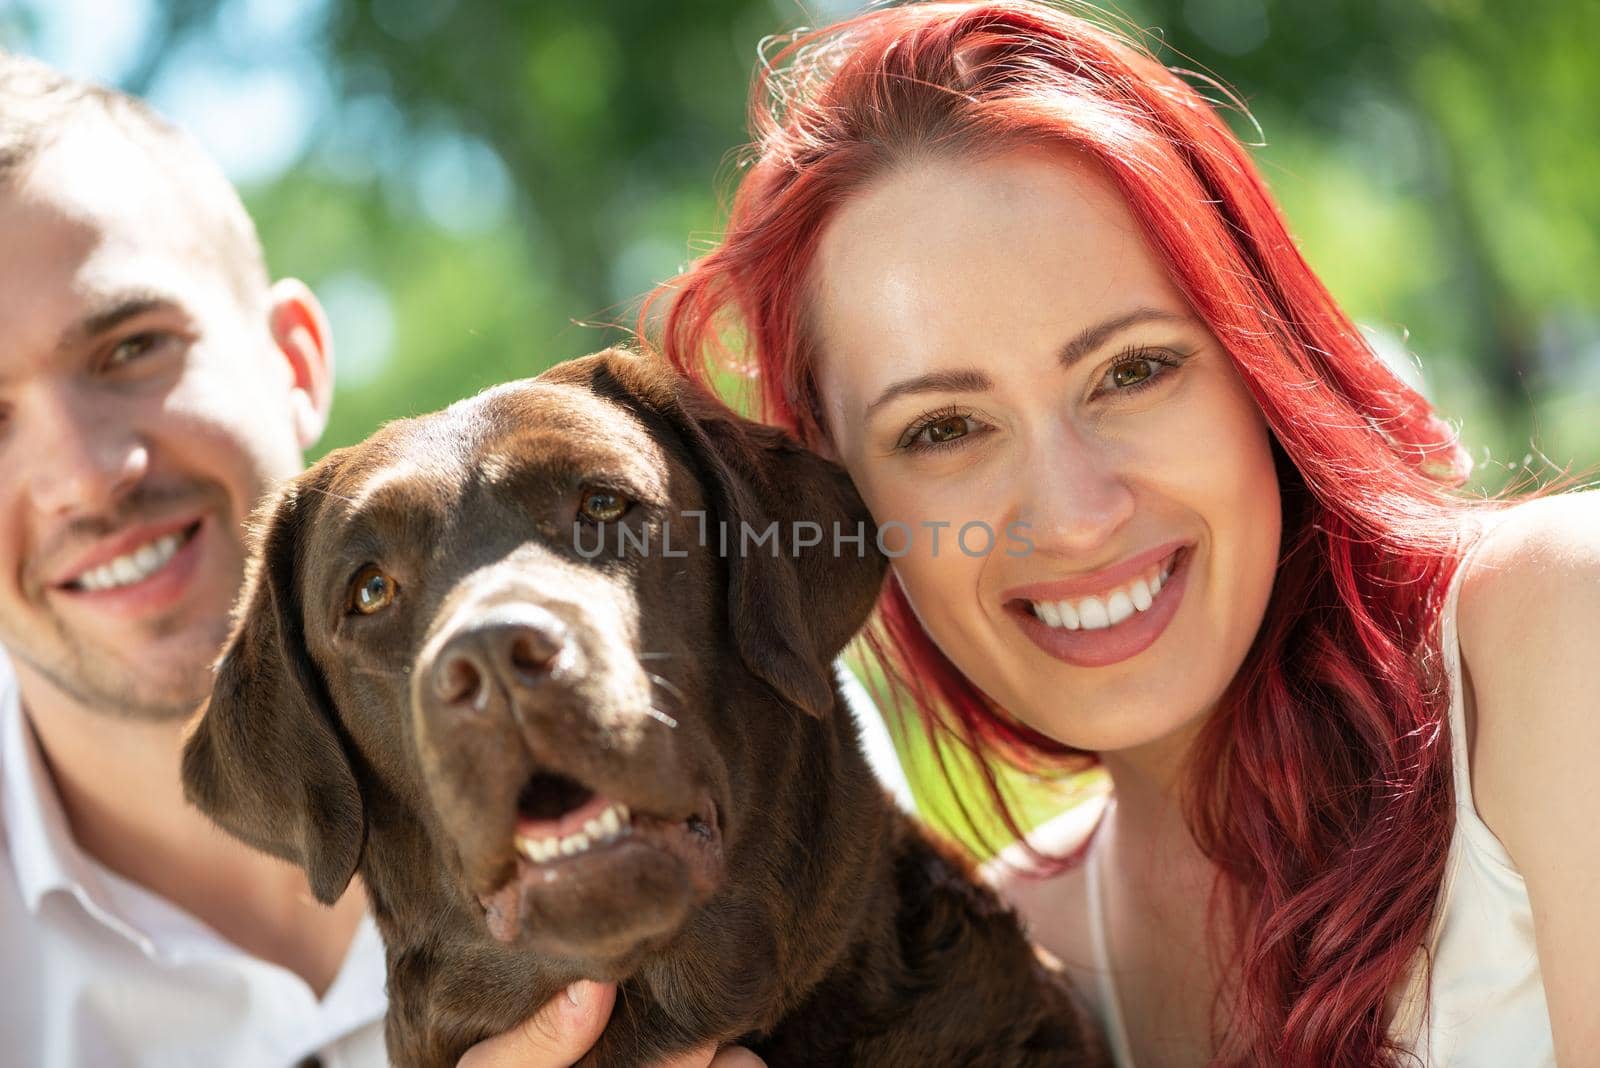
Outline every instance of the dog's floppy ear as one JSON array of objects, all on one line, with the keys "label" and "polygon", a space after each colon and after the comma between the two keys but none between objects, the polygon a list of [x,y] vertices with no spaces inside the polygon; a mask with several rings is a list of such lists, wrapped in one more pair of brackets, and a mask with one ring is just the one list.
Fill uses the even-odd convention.
[{"label": "dog's floppy ear", "polygon": [[[787,700],[817,716],[833,705],[831,661],[864,624],[878,596],[887,562],[876,546],[876,526],[844,469],[804,447],[784,431],[744,419],[698,385],[648,357],[611,353],[607,371],[628,391],[666,420],[692,456],[717,514],[707,518],[707,544],[718,552],[723,545],[717,523],[725,525],[729,623],[738,652],[748,668]],[[752,540],[777,522],[778,555]],[[820,543],[796,550],[796,524],[815,524],[805,532],[808,539],[820,532]],[[752,541],[744,543],[741,531],[751,530]]]},{"label": "dog's floppy ear", "polygon": [[259,849],[296,863],[307,872],[312,893],[326,905],[338,900],[355,872],[366,831],[362,800],[321,679],[305,646],[297,569],[310,520],[320,507],[330,468],[326,462],[290,484],[257,513],[257,545],[231,637],[217,668],[212,696],[185,745],[181,773],[187,798],[227,831]]}]

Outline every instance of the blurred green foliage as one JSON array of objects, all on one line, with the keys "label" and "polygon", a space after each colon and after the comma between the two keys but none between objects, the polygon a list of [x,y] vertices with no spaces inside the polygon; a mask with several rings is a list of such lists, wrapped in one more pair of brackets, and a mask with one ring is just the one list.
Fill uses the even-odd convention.
[{"label": "blurred green foliage", "polygon": [[[345,362],[327,447],[360,439],[383,419],[431,409],[505,378],[527,375],[623,336],[587,322],[631,322],[635,298],[714,241],[729,152],[744,142],[745,93],[763,36],[850,13],[853,2],[593,0],[295,0],[328,90],[301,158],[277,176],[245,189],[275,273],[303,276],[328,299]],[[1230,119],[1255,151],[1310,261],[1382,346],[1415,353],[1435,402],[1456,420],[1479,463],[1478,489],[1568,466],[1591,471],[1600,459],[1600,70],[1600,5],[1589,0],[1524,0],[1513,7],[1472,0],[1130,0],[1116,17],[1142,28],[1171,65],[1214,73],[1249,105]],[[271,50],[239,36],[241,0],[155,0],[148,28],[122,83],[137,93],[157,84],[174,56],[208,50],[239,64],[272,62]],[[914,778],[937,818],[949,815],[924,746],[901,733]],[[26,50],[31,25],[26,6],[0,32]]]},{"label": "blurred green foliage", "polygon": [[[472,0],[299,0],[331,92],[303,158],[278,178],[247,190],[275,270],[319,282],[361,280],[387,315],[383,352],[365,352],[367,323],[355,316],[359,365],[342,390],[328,446],[361,437],[382,417],[431,408],[504,376],[529,373],[619,337],[581,322],[630,322],[633,300],[716,238],[718,181],[730,152],[744,141],[745,93],[762,37],[858,10],[851,0],[805,5],[779,0],[552,0],[506,4]],[[1102,17],[1132,28],[1174,65],[1213,76],[1236,91],[1254,115],[1230,112],[1284,205],[1305,252],[1350,310],[1390,346],[1416,353],[1439,407],[1458,420],[1482,465],[1478,485],[1496,489],[1531,454],[1584,469],[1600,457],[1600,181],[1600,74],[1589,44],[1600,37],[1600,5],[1582,0],[1527,0],[1514,10],[1472,0],[1132,0]],[[166,61],[197,41],[254,63],[249,41],[237,40],[240,0],[157,0],[150,29],[123,82],[138,92],[159,81]],[[452,168],[444,198],[483,200],[476,219],[430,209],[429,178]]]}]

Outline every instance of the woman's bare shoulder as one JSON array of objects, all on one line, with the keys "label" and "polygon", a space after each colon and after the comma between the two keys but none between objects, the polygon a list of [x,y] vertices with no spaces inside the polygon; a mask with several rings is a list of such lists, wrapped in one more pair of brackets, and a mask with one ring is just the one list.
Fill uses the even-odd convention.
[{"label": "woman's bare shoulder", "polygon": [[1485,536],[1462,583],[1459,622],[1466,689],[1476,707],[1476,730],[1468,729],[1473,795],[1480,817],[1500,839],[1525,883],[1558,1061],[1580,1061],[1600,1040],[1600,1026],[1592,1007],[1600,996],[1600,923],[1593,908],[1594,888],[1600,885],[1600,851],[1593,848],[1600,819],[1600,793],[1595,792],[1592,755],[1600,749],[1600,701],[1596,700],[1594,665],[1600,662],[1600,495],[1590,492],[1544,498],[1512,508]]},{"label": "woman's bare shoulder", "polygon": [[1530,779],[1540,780],[1551,760],[1558,763],[1585,725],[1573,721],[1583,708],[1592,706],[1590,672],[1600,646],[1600,491],[1564,494],[1528,501],[1503,512],[1482,538],[1462,579],[1458,624],[1463,665],[1473,698],[1473,720],[1469,735],[1475,801],[1481,815],[1502,838],[1517,835],[1517,824],[1534,821],[1522,796]]},{"label": "woman's bare shoulder", "polygon": [[[1079,863],[1055,875],[1043,876],[1034,873],[1022,844],[1014,843],[980,868],[980,875],[1018,912],[1032,940],[1074,971],[1090,966],[1092,958],[1088,938],[1085,865]],[[1049,855],[1070,855],[1079,852],[1092,834],[1106,805],[1104,796],[1091,798],[1046,821],[1028,834],[1028,841],[1040,852]]]},{"label": "woman's bare shoulder", "polygon": [[1550,496],[1521,503],[1498,515],[1483,535],[1462,578],[1458,623],[1463,659],[1468,670],[1481,679],[1504,674],[1508,668],[1526,664],[1528,639],[1554,640],[1558,645],[1593,632],[1592,610],[1600,590],[1600,492],[1588,491]]},{"label": "woman's bare shoulder", "polygon": [[1471,559],[1471,571],[1464,579],[1462,612],[1468,612],[1468,598],[1475,592],[1505,589],[1554,570],[1593,567],[1600,563],[1600,490],[1585,490],[1529,499],[1499,512],[1489,524]]}]

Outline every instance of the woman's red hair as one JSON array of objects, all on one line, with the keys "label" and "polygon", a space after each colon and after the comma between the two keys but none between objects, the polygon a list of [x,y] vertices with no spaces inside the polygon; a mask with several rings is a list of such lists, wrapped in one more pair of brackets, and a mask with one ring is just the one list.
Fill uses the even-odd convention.
[{"label": "woman's red hair", "polygon": [[[703,379],[731,364],[756,380],[761,416],[815,445],[823,438],[805,310],[810,263],[835,207],[888,169],[931,156],[975,157],[1027,146],[1056,146],[1092,160],[1116,183],[1177,285],[1231,356],[1274,432],[1283,500],[1284,542],[1273,594],[1254,645],[1195,746],[1185,807],[1196,840],[1215,864],[1240,967],[1218,1043],[1218,1065],[1392,1065],[1402,1056],[1385,1031],[1385,1003],[1429,935],[1454,823],[1445,692],[1435,627],[1444,589],[1459,559],[1464,499],[1452,494],[1470,468],[1453,432],[1378,358],[1303,260],[1246,152],[1203,96],[1137,44],[1086,19],[1037,2],[919,4],[878,9],[823,31],[796,35],[757,75],[751,118],[754,136],[722,243],[647,301],[645,317],[663,306],[658,346],[679,369]],[[1027,769],[1093,761],[1014,720],[977,690],[930,640],[891,573],[871,643],[891,676],[911,694],[928,729]],[[985,762],[988,789],[1010,829],[1017,830]]]}]

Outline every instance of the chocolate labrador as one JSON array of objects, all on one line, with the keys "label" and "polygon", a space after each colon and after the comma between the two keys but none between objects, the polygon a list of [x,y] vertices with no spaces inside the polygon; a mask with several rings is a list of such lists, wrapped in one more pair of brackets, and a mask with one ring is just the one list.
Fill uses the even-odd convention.
[{"label": "chocolate labrador", "polygon": [[259,514],[251,572],[210,703],[187,740],[182,771],[188,797],[230,833],[303,867],[319,900],[334,902],[359,870],[387,948],[389,1054],[398,1066],[451,1066],[471,1044],[517,1025],[567,984],[584,977],[621,982],[612,1019],[583,1065],[636,1066],[710,1040],[746,1043],[772,1065],[1090,1065],[1102,1061],[1065,985],[1040,964],[1013,917],[955,855],[929,841],[875,783],[829,665],[867,617],[885,573],[866,511],[843,472],[774,430],[744,420],[654,361],[615,351],[564,363],[537,379],[500,386],[439,413],[390,424],[363,444],[333,452],[283,489]]}]

